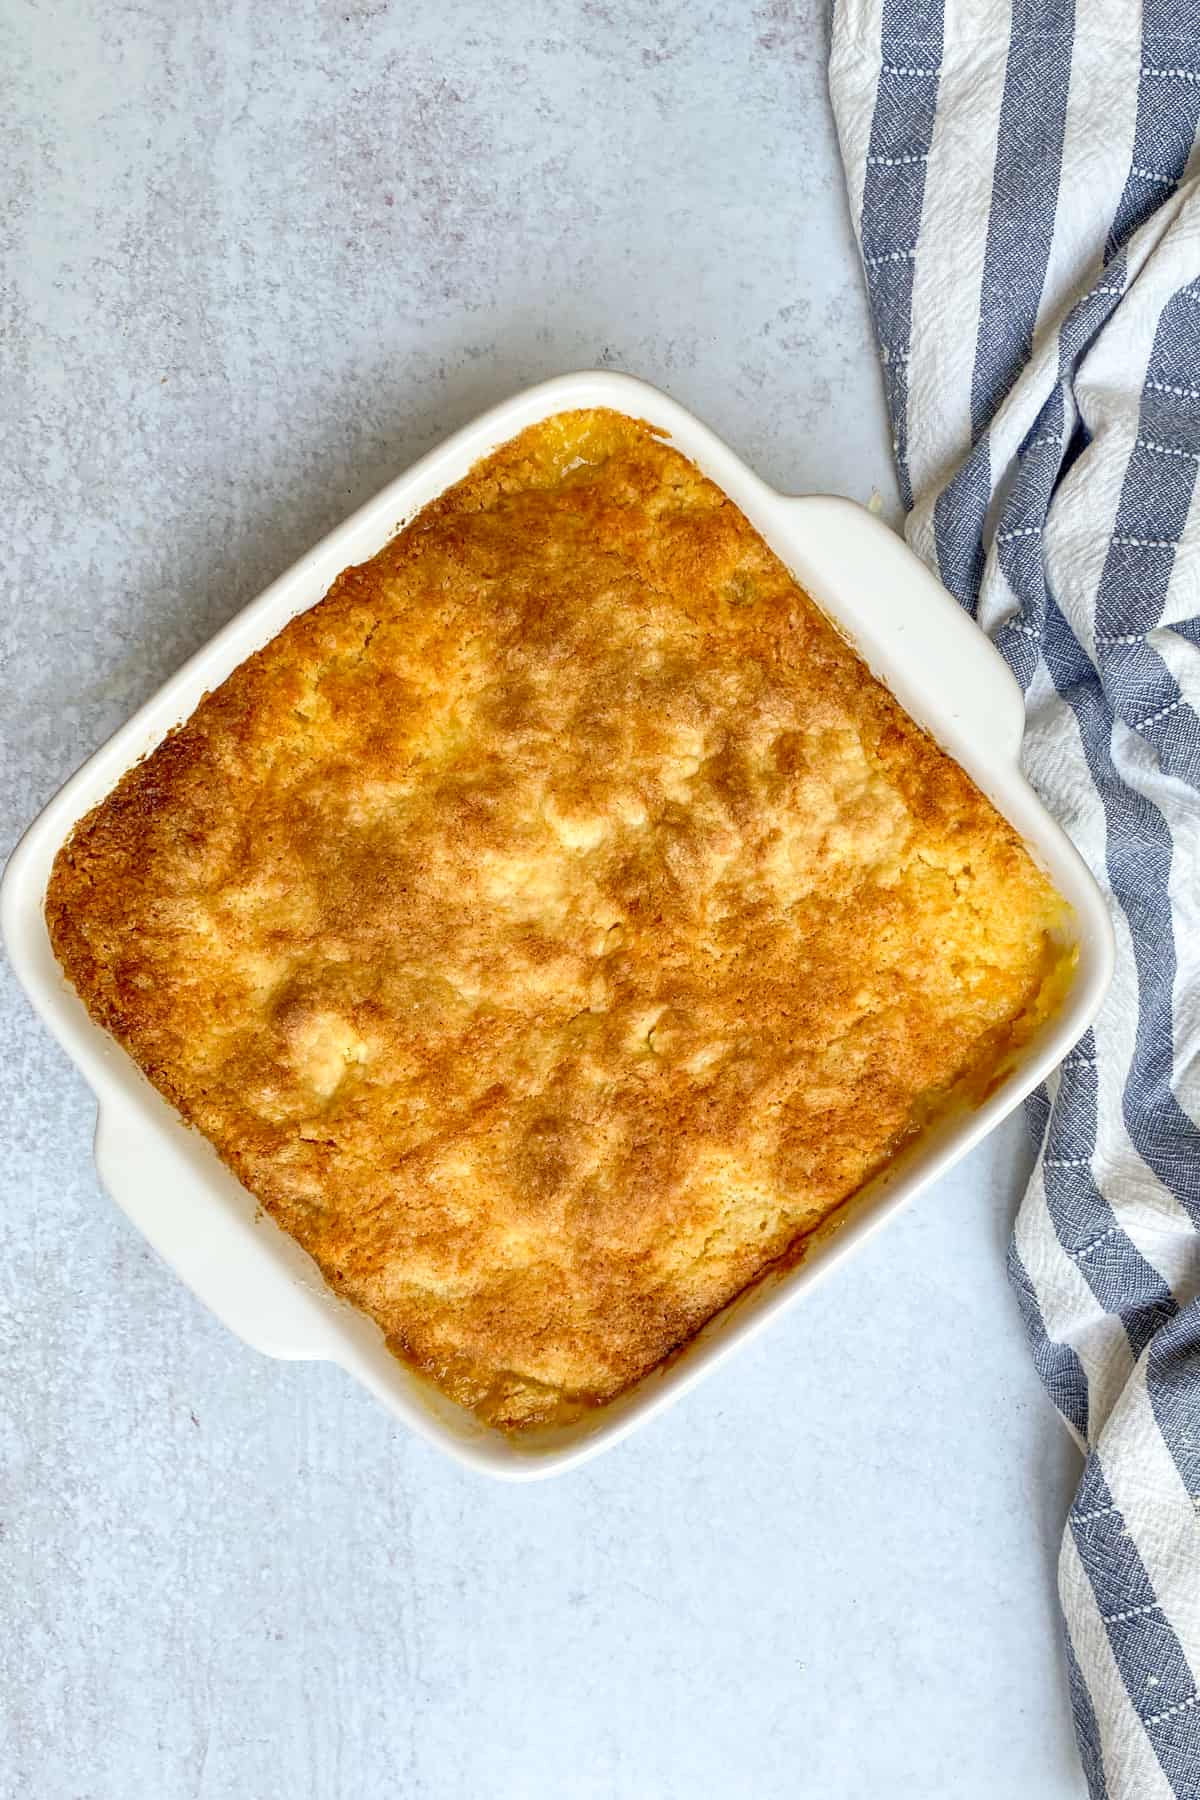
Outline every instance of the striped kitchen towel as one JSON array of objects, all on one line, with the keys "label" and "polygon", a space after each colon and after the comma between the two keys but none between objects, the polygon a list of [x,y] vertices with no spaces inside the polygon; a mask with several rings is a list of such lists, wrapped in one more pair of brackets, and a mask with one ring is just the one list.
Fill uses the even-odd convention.
[{"label": "striped kitchen towel", "polygon": [[1200,1796],[1200,908],[1200,162],[1200,0],[835,0],[831,91],[883,368],[909,541],[992,637],[1026,692],[1025,770],[1105,887],[1118,942],[1118,976],[1101,1018],[1030,1107],[1039,1158],[1011,1240],[1010,1272],[1041,1376],[1086,1457],[1058,1565],[1069,1683],[1081,1756],[1092,1795],[1129,1800]]}]

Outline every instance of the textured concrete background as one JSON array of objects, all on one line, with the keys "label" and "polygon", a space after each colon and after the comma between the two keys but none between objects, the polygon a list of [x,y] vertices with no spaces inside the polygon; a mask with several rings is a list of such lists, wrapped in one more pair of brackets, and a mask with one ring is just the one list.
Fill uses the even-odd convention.
[{"label": "textured concrete background", "polygon": [[[670,1800],[696,1794],[838,1800],[1079,1796],[1053,1606],[1053,1556],[1075,1462],[1028,1366],[1001,1264],[1024,1155],[1019,1125],[1001,1134],[751,1350],[633,1443],[559,1484],[513,1491],[461,1474],[401,1431],[333,1369],[268,1363],[232,1340],[151,1257],[97,1186],[90,1158],[91,1101],[2,970],[3,1205],[0,1209],[0,1792],[49,1800],[328,1800],[339,1795]],[[3,514],[10,590],[1,617],[4,847],[73,767],[192,650],[316,537],[446,432],[533,377],[600,362],[648,375],[700,412],[775,483],[894,498],[880,395],[824,94],[824,11],[807,0],[683,5],[665,0],[290,4],[3,0],[0,11],[5,186]]]}]

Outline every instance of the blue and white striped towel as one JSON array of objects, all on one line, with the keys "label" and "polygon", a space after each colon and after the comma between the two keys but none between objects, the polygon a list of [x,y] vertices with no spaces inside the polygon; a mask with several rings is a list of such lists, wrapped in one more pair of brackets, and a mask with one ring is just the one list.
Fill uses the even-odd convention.
[{"label": "blue and white striped towel", "polygon": [[1087,1458],[1062,1543],[1059,1575],[1076,1730],[1091,1794],[1121,1800],[1200,1796],[1200,940],[1200,162],[1200,0],[841,0],[836,0],[831,67],[834,107],[881,355],[910,543],[993,637],[1027,694],[1026,770],[1105,886],[1119,945],[1116,984],[1097,1024],[1030,1108],[1040,1154],[1012,1239],[1010,1270],[1042,1379]]}]

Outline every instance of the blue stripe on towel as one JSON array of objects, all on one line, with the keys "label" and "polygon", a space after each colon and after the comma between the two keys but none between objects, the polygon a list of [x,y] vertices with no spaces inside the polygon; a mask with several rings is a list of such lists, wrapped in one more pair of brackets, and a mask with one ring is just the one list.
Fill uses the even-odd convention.
[{"label": "blue stripe on towel", "polygon": [[907,446],[908,361],[914,262],[923,209],[927,159],[933,132],[943,40],[942,0],[885,0],[882,24],[882,66],[871,129],[862,205],[862,252],[872,311],[878,336],[900,488],[906,509],[912,505]]},{"label": "blue stripe on towel", "polygon": [[1130,171],[1112,225],[1106,249],[1106,260],[1111,258],[1162,203],[1182,177],[1200,122],[1200,5],[1197,0],[1142,0],[1142,49],[1135,139]]},{"label": "blue stripe on towel", "polygon": [[1017,1300],[1037,1371],[1053,1402],[1083,1442],[1088,1439],[1089,1417],[1088,1386],[1086,1376],[1077,1353],[1070,1345],[1050,1338],[1031,1279],[1014,1244],[1010,1243],[1008,1255],[1008,1276]]},{"label": "blue stripe on towel", "polygon": [[1096,624],[1097,659],[1112,709],[1126,724],[1153,743],[1167,771],[1200,787],[1200,723],[1159,652],[1145,640],[1162,616],[1175,563],[1175,548],[1189,516],[1200,454],[1200,280],[1174,295],[1160,318],[1142,392],[1136,440],[1127,469],[1103,575],[1097,595]]},{"label": "blue stripe on towel", "polygon": [[1179,1800],[1197,1800],[1197,1773],[1194,1736],[1188,1714],[1196,1704],[1196,1681],[1176,1634],[1159,1608],[1157,1595],[1134,1540],[1104,1478],[1098,1456],[1090,1455],[1068,1520],[1077,1552],[1090,1582],[1114,1658],[1131,1701],[1143,1723],[1163,1771]]},{"label": "blue stripe on towel", "polygon": [[1059,331],[1058,380],[1045,401],[1019,453],[1017,472],[999,521],[996,540],[999,565],[1020,605],[1020,612],[1004,625],[996,643],[1025,692],[1040,660],[1040,643],[1045,626],[1048,595],[1041,535],[1055,489],[1070,457],[1086,446],[1071,386],[1078,363],[1115,309],[1124,290],[1126,274],[1123,258],[1119,258],[1072,308]]},{"label": "blue stripe on towel", "polygon": [[1093,1800],[1109,1800],[1109,1792],[1104,1770],[1099,1726],[1091,1697],[1081,1672],[1069,1634],[1064,1632],[1065,1645],[1074,1719],[1080,1756]]},{"label": "blue stripe on towel", "polygon": [[1161,1325],[1177,1311],[1176,1304],[1168,1286],[1128,1237],[1092,1176],[1090,1164],[1095,1151],[1097,1122],[1097,1072],[1094,1064],[1077,1060],[1063,1073],[1058,1104],[1053,1108],[1043,1158],[1043,1177],[1047,1202],[1057,1237],[1105,1311],[1121,1316],[1135,1358]]},{"label": "blue stripe on towel", "polygon": [[984,569],[984,530],[992,489],[987,429],[1000,403],[1029,360],[1052,240],[1065,124],[1074,26],[1074,0],[1015,0],[999,123],[992,206],[989,214],[971,395],[972,450],[937,501],[934,518],[939,570],[944,584],[973,613]]},{"label": "blue stripe on towel", "polygon": [[[1200,1300],[1194,1300],[1167,1325],[1151,1345],[1147,1360],[1147,1389],[1155,1419],[1194,1511],[1200,1515],[1200,1443],[1195,1430],[1195,1385],[1200,1364]],[[1188,1535],[1193,1541],[1200,1527],[1188,1520]],[[1195,1563],[1195,1551],[1185,1544],[1184,1553]]]}]

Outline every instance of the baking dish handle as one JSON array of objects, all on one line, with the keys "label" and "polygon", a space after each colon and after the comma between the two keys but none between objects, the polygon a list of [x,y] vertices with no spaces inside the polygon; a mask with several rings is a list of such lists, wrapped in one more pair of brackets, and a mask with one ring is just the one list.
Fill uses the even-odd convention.
[{"label": "baking dish handle", "polygon": [[[831,496],[785,497],[781,510],[787,529],[786,561],[817,602],[826,605],[873,670],[895,694],[907,711],[962,763],[975,773],[982,752],[986,761],[1001,763],[1009,776],[1018,762],[1024,723],[1024,702],[1019,686],[991,641],[896,533],[855,501]],[[775,548],[785,551],[774,532]]]},{"label": "baking dish handle", "polygon": [[[330,1310],[341,1311],[307,1254],[260,1210],[199,1133],[186,1131],[158,1095],[147,1090],[134,1106],[118,1087],[100,1096],[94,1147],[97,1168],[105,1189],[182,1281],[230,1330],[260,1352],[287,1359],[336,1359],[339,1338],[331,1328]],[[162,1120],[147,1119],[162,1107]],[[129,1078],[142,1079],[130,1068]]]}]

